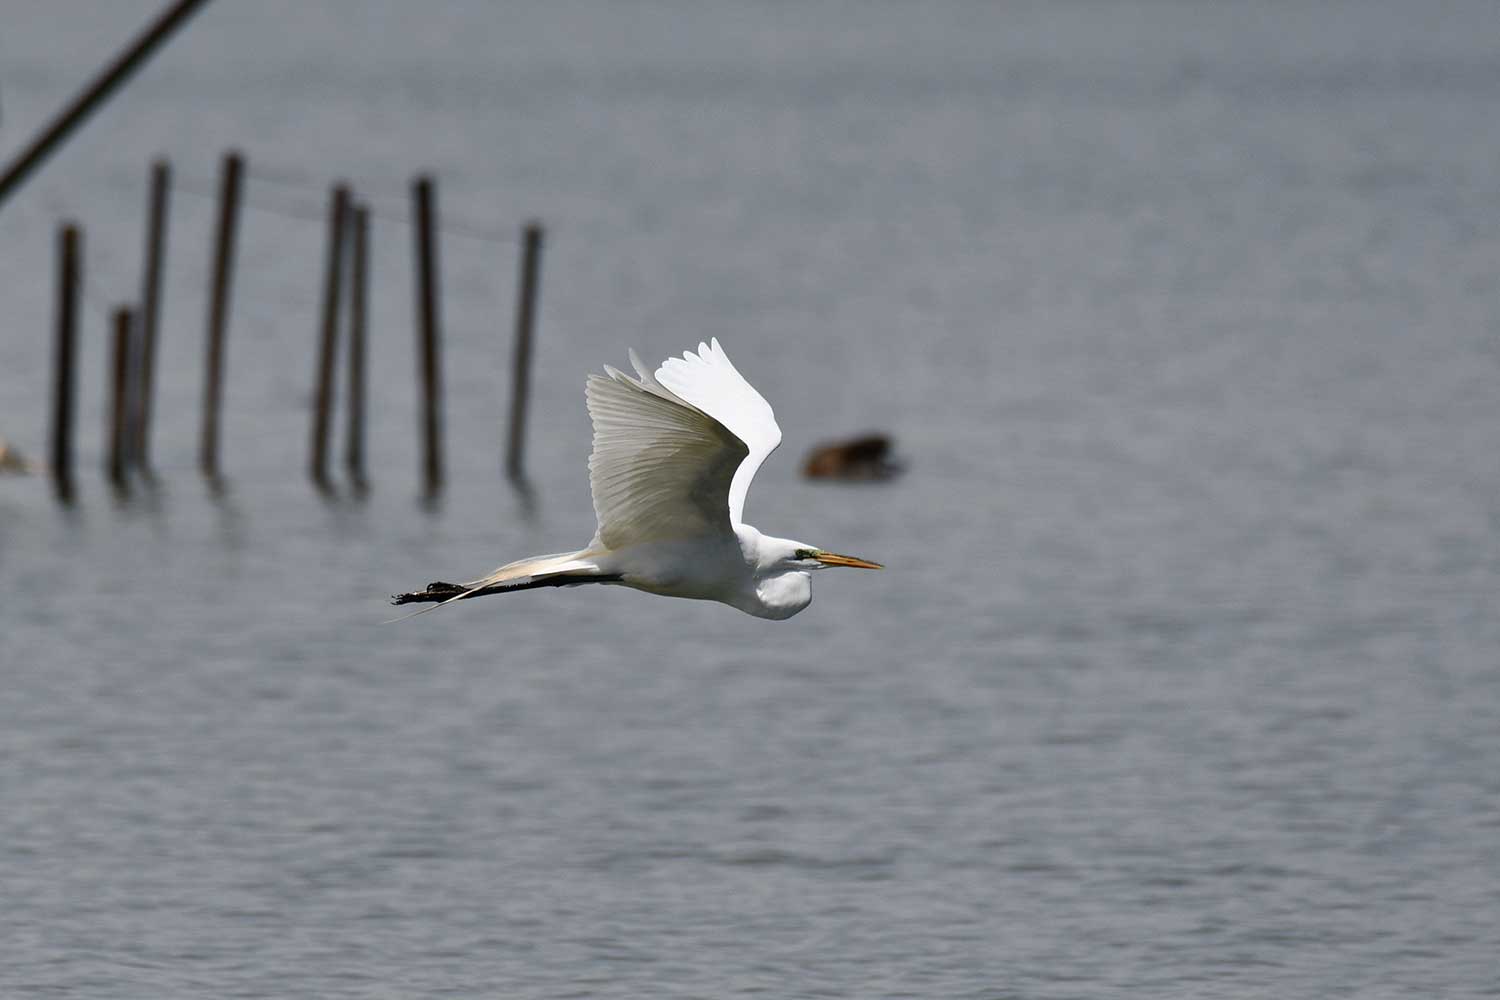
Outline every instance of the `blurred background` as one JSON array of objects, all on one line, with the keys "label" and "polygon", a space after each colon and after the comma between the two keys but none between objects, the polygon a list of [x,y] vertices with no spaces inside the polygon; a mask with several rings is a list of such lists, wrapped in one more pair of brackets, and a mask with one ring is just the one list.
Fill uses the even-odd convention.
[{"label": "blurred background", "polygon": [[[0,209],[0,436],[42,459],[49,425],[56,225],[70,218],[86,227],[76,505],[58,506],[44,476],[0,476],[0,940],[0,993],[94,996],[791,996],[936,997],[1474,995],[1492,990],[1500,871],[1500,550],[1500,392],[1500,8],[1489,2],[684,3],[215,0]],[[746,517],[763,529],[886,562],[886,573],[820,575],[813,607],[786,624],[605,587],[488,598],[392,627],[385,595],[581,544],[592,534],[583,376],[635,349],[655,361],[712,335],[776,408],[786,442],[758,476]],[[372,206],[369,497],[320,499],[305,478],[328,184],[348,179]],[[162,6],[155,0],[6,0],[0,32],[0,161],[8,161]],[[107,311],[138,295],[148,164],[163,155],[174,168],[152,448],[159,485],[118,499],[102,480]],[[408,182],[423,170],[439,179],[448,488],[435,507],[420,498]],[[227,351],[220,496],[194,470],[216,170],[229,146],[248,160]],[[530,509],[500,476],[520,223],[547,224],[527,463],[537,502]],[[802,481],[798,459],[816,441],[875,428],[895,435],[908,472],[886,485]]]}]

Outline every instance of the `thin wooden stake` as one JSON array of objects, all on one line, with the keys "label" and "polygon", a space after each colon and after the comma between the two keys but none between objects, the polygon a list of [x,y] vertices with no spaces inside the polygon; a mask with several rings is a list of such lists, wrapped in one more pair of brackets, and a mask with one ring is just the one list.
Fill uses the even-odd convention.
[{"label": "thin wooden stake", "polygon": [[143,470],[150,470],[149,429],[152,412],[155,360],[158,332],[162,266],[166,246],[167,228],[166,222],[170,180],[170,165],[164,160],[158,160],[152,166],[145,253],[139,316],[139,333],[136,339],[139,350],[133,397],[132,438],[131,450],[135,463]]},{"label": "thin wooden stake", "polygon": [[128,398],[131,351],[132,314],[130,309],[122,307],[113,312],[113,333],[111,358],[106,458],[106,474],[115,490],[123,493],[127,487],[129,421]]},{"label": "thin wooden stake", "polygon": [[443,483],[441,424],[440,332],[438,309],[438,275],[437,252],[434,234],[436,227],[436,209],[433,179],[424,175],[413,182],[416,251],[419,357],[422,392],[423,464],[426,495],[432,497],[441,490]]},{"label": "thin wooden stake", "polygon": [[76,224],[68,223],[61,227],[58,234],[57,325],[56,330],[51,451],[51,470],[56,495],[61,502],[68,503],[75,497],[72,463],[72,440],[75,405],[75,372],[77,348],[77,323],[82,235]]},{"label": "thin wooden stake", "polygon": [[364,492],[369,488],[365,468],[364,443],[367,306],[368,294],[368,251],[369,213],[366,205],[358,204],[353,208],[352,229],[352,255],[350,280],[350,329],[347,439],[346,444],[346,467],[351,483],[357,491]]},{"label": "thin wooden stake", "polygon": [[509,479],[518,482],[524,479],[524,448],[525,426],[529,400],[529,376],[543,234],[541,224],[533,222],[525,226],[522,259],[519,280],[520,287],[516,314],[512,396],[506,463],[506,472]]},{"label": "thin wooden stake", "polygon": [[340,294],[343,284],[343,266],[345,238],[345,222],[348,211],[349,193],[347,186],[340,184],[334,188],[331,196],[321,335],[316,377],[315,404],[310,455],[310,474],[313,482],[321,491],[330,489],[327,467],[328,446],[340,304]]},{"label": "thin wooden stake", "polygon": [[241,154],[231,151],[223,159],[220,189],[220,210],[216,235],[213,277],[210,304],[203,419],[199,455],[200,471],[211,480],[219,480],[219,434],[226,333],[243,164]]}]

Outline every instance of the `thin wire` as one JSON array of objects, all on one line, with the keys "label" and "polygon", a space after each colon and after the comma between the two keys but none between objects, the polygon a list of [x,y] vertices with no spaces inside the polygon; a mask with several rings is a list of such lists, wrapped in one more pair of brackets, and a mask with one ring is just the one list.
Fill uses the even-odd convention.
[{"label": "thin wire", "polygon": [[[303,204],[274,204],[263,199],[247,197],[242,190],[241,203],[252,209],[310,223],[326,224],[326,211],[320,206],[310,206]],[[218,192],[210,187],[200,187],[194,180],[185,182],[179,179],[174,184],[175,188],[187,194],[208,200],[217,200],[219,196]]]},{"label": "thin wire", "polygon": [[106,320],[110,320],[115,309],[123,305],[135,308],[135,302],[111,302],[103,291],[95,287],[95,282],[89,280],[86,268],[82,279],[79,283],[84,299],[94,308],[98,310],[100,316]]},{"label": "thin wire", "polygon": [[[91,254],[93,264],[84,266],[79,285],[84,303],[105,323],[112,322],[114,311],[122,306],[136,307],[134,291],[117,301],[111,299],[105,289],[115,283],[99,278],[100,263],[105,263],[104,271],[110,272],[108,263]],[[327,225],[327,211],[324,205],[306,202],[277,201],[258,195],[251,198],[243,187],[240,202],[251,209],[322,227]],[[283,169],[260,167],[246,173],[251,180],[292,190],[323,193],[323,188],[304,174]],[[519,237],[499,233],[486,227],[450,221],[439,223],[439,231],[454,236],[507,246],[518,246]],[[173,188],[193,197],[215,202],[220,195],[215,184],[200,183],[199,179],[177,175],[173,181]],[[408,226],[414,225],[409,215],[377,208],[356,191],[355,198],[365,203],[371,217]],[[243,288],[236,297],[254,310],[264,305],[254,293],[246,295]],[[61,218],[70,216],[61,204],[52,204],[53,214]],[[309,307],[315,304],[311,298],[296,303]],[[286,297],[278,297],[278,304],[286,305]]]},{"label": "thin wire", "polygon": [[[303,221],[327,224],[327,210],[321,206],[310,206],[305,202],[276,204],[261,196],[251,196],[246,189],[241,192],[242,203],[253,209]],[[520,237],[468,222],[440,220],[437,228],[440,232],[459,237],[498,245],[518,246]],[[324,193],[325,186],[294,179],[287,171],[269,171],[265,168],[246,169],[246,176],[251,180],[297,191]],[[372,218],[409,226],[414,225],[410,216],[393,209],[381,208],[372,203],[372,198],[352,188],[356,200],[365,203]],[[218,199],[215,187],[189,178],[186,183],[179,179],[175,186],[192,196],[207,199]],[[381,198],[388,202],[393,199]]]}]

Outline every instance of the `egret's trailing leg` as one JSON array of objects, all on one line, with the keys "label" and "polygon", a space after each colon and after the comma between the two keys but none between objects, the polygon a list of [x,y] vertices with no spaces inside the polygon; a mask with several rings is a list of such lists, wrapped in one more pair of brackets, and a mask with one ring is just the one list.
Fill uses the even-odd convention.
[{"label": "egret's trailing leg", "polygon": [[576,586],[588,583],[621,583],[622,577],[618,575],[568,576],[564,575],[515,584],[501,584],[473,589],[469,589],[457,584],[439,581],[431,582],[424,591],[392,595],[390,602],[394,605],[428,602],[445,602],[449,600],[460,600],[546,587]]}]

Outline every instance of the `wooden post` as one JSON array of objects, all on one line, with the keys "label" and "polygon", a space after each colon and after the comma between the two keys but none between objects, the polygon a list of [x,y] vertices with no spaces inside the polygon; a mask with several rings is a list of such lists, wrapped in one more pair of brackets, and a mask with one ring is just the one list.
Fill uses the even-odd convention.
[{"label": "wooden post", "polygon": [[75,498],[72,464],[72,436],[74,419],[75,371],[77,348],[76,332],[82,235],[76,224],[68,223],[61,227],[58,236],[57,320],[55,349],[54,388],[51,447],[51,468],[55,491],[59,500],[67,504]]},{"label": "wooden post", "polygon": [[516,315],[512,397],[506,464],[506,472],[509,479],[518,482],[524,479],[524,432],[529,399],[529,373],[543,233],[540,223],[532,222],[525,227],[522,258],[519,280],[519,295]]},{"label": "wooden post", "polygon": [[352,227],[352,251],[350,291],[350,326],[348,404],[348,417],[346,447],[346,467],[351,482],[356,491],[363,492],[368,489],[364,457],[365,388],[368,279],[368,248],[369,214],[367,206],[359,204],[353,208]]},{"label": "wooden post", "polygon": [[134,460],[142,470],[149,471],[149,426],[151,417],[162,271],[167,235],[166,219],[170,178],[170,165],[164,160],[158,160],[152,166],[148,211],[145,266],[143,274],[137,337],[138,357],[133,405],[131,452]]},{"label": "wooden post", "polygon": [[426,494],[431,497],[441,490],[443,481],[441,429],[441,381],[440,377],[437,254],[435,242],[436,212],[433,180],[424,174],[413,182],[416,251],[419,358],[422,393],[423,463]]},{"label": "wooden post", "polygon": [[122,307],[113,312],[113,332],[110,373],[106,461],[105,465],[107,477],[118,493],[127,489],[128,446],[128,397],[131,351],[132,315],[130,309]]},{"label": "wooden post", "polygon": [[346,185],[340,183],[333,190],[330,202],[328,241],[322,315],[322,326],[316,378],[314,415],[310,456],[310,474],[315,487],[325,491],[330,489],[327,471],[328,440],[333,389],[333,377],[336,352],[341,289],[343,284],[343,272],[345,219],[348,211],[349,192]]},{"label": "wooden post", "polygon": [[219,214],[215,243],[213,279],[210,301],[204,407],[199,456],[200,471],[209,479],[217,480],[220,475],[218,452],[222,382],[233,256],[238,216],[243,160],[237,152],[231,151],[224,157],[221,174]]}]

